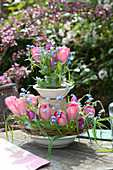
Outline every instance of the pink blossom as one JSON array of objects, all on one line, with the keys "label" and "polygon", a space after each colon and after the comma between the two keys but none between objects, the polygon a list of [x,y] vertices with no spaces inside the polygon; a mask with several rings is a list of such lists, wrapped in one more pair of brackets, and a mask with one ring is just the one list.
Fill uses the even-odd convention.
[{"label": "pink blossom", "polygon": [[67,124],[67,120],[66,113],[64,111],[60,110],[56,110],[54,113],[54,115],[57,119],[58,124],[61,126],[63,126]]},{"label": "pink blossom", "polygon": [[37,97],[32,94],[29,94],[28,97],[31,101],[32,108],[33,106],[34,108],[34,103],[36,106],[37,102]]},{"label": "pink blossom", "polygon": [[[33,59],[37,62],[40,62],[42,57],[41,49],[38,47],[33,47],[31,51],[32,55],[33,55]],[[38,53],[39,51],[39,55]],[[39,56],[39,60],[38,58]]]},{"label": "pink blossom", "polygon": [[108,77],[107,71],[103,69],[101,69],[98,74],[98,75],[100,79],[105,79],[103,78]]},{"label": "pink blossom", "polygon": [[40,104],[39,110],[39,114],[41,118],[48,121],[51,117],[52,114],[51,111],[50,107],[46,104],[42,104],[41,106]]},{"label": "pink blossom", "polygon": [[65,62],[67,62],[67,56],[69,56],[70,52],[70,48],[65,47],[67,46],[62,46],[64,47],[61,47],[57,54],[57,60],[62,62],[63,65]]},{"label": "pink blossom", "polygon": [[74,102],[72,103],[68,106],[67,111],[68,119],[70,120],[74,120],[79,112],[81,111],[81,108],[78,103]]},{"label": "pink blossom", "polygon": [[73,100],[74,102],[78,102],[77,97],[73,96],[71,99],[71,103]]},{"label": "pink blossom", "polygon": [[26,104],[25,104],[24,100],[20,98],[16,98],[15,96],[9,96],[11,97],[7,97],[5,100],[5,103],[7,107],[11,110],[13,114],[18,115],[25,115],[27,112]]},{"label": "pink blossom", "polygon": [[94,110],[93,106],[87,105],[84,109],[84,115],[86,115],[90,113],[93,113],[91,114],[95,115],[95,108]]}]

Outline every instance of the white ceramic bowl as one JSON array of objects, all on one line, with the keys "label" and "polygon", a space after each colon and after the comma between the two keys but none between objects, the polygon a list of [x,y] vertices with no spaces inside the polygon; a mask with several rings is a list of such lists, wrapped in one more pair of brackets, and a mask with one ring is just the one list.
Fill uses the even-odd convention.
[{"label": "white ceramic bowl", "polygon": [[[72,143],[75,139],[77,135],[70,135],[72,136],[67,136],[59,138],[54,141],[52,145],[52,148],[60,148],[65,147]],[[30,135],[32,139],[36,142],[37,142],[38,145],[42,147],[48,148],[48,147],[50,143],[51,139],[47,138],[49,137],[38,136]]]},{"label": "white ceramic bowl", "polygon": [[38,88],[38,85],[37,84],[32,87],[39,93],[41,97],[46,98],[47,97],[56,99],[54,98],[57,98],[59,96],[64,96],[65,97],[73,87],[72,85],[69,89],[68,87],[68,89],[64,87],[56,89],[44,89]]}]

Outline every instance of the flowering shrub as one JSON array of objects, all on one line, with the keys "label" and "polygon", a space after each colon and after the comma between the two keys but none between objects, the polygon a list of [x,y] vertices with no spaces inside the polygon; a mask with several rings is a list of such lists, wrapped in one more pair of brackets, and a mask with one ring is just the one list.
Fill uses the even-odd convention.
[{"label": "flowering shrub", "polygon": [[[67,46],[56,47],[56,46],[51,44],[51,43],[42,47],[39,41],[39,46],[29,45],[27,45],[27,48],[29,53],[27,53],[28,59],[31,63],[31,69],[33,70],[34,67],[39,67],[40,69],[40,73],[45,76],[45,79],[47,79],[47,85],[49,85],[45,87],[48,87],[60,87],[62,82],[61,80],[66,73],[70,71],[69,68],[69,66],[71,63],[72,58],[71,57],[74,52],[70,52],[70,48],[66,47]],[[58,79],[57,80],[56,86],[55,85],[55,83],[52,83],[54,78]],[[38,78],[38,85],[42,87],[40,81],[39,83],[40,78],[39,80]],[[38,40],[42,40],[38,37],[37,38]],[[44,85],[45,82],[43,82],[42,85]],[[48,77],[49,75],[49,79],[48,81]]]},{"label": "flowering shrub", "polygon": [[[60,103],[62,102],[63,96],[59,96],[55,99],[58,100],[59,98],[59,106],[58,104],[54,107],[54,111],[52,111],[52,106],[45,104],[40,105],[38,102],[36,97],[32,94],[31,94],[24,89],[21,89],[23,93],[20,93],[20,98],[16,98],[15,96],[10,96],[5,99],[5,102],[7,106],[11,111],[12,113],[7,119],[5,122],[6,126],[6,134],[7,132],[7,124],[8,120],[13,119],[15,120],[13,125],[10,126],[14,127],[18,127],[23,129],[26,133],[36,135],[41,135],[53,138],[53,137],[58,138],[63,136],[70,135],[79,134],[85,131],[87,131],[89,138],[90,138],[88,131],[89,128],[92,128],[92,130],[95,140],[96,140],[95,128],[100,128],[105,127],[103,128],[107,127],[100,122],[109,119],[107,118],[101,118],[101,115],[105,112],[104,108],[102,104],[98,99],[98,101],[94,101],[94,100],[90,94],[86,94],[81,98],[76,101],[72,99],[76,98],[72,93],[70,96],[66,108],[60,108]],[[101,107],[101,109],[98,113],[96,117],[95,114],[95,108],[99,103]],[[83,103],[84,99],[86,99],[84,105]]]},{"label": "flowering shrub", "polygon": [[24,79],[28,76],[31,71],[27,69],[28,68],[23,66],[19,67],[19,64],[15,63],[14,64],[13,66],[12,64],[12,68],[11,68],[5,72],[1,77],[0,75],[0,85],[9,84],[13,82],[15,82],[17,85],[20,78],[24,78]]}]

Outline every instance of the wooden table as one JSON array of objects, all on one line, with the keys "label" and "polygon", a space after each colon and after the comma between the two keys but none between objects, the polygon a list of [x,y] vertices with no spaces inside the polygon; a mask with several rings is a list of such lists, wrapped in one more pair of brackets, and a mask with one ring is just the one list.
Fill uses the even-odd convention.
[{"label": "wooden table", "polygon": [[[52,149],[52,153],[50,163],[51,161],[50,165],[44,167],[39,169],[50,170],[113,170],[113,153],[102,153],[95,150],[95,148],[98,148],[94,141],[93,142],[91,145],[89,139],[85,139],[81,138],[80,141],[80,143],[76,137],[75,142],[74,142],[67,147],[65,148],[56,149]],[[47,149],[45,148],[39,147],[36,142],[33,141],[29,136],[25,137],[25,135],[19,130],[15,130],[14,133],[14,139],[13,143],[28,151],[41,157],[44,157],[47,153]],[[111,142],[109,141],[104,141],[98,140],[99,144],[102,146],[106,146],[111,149]],[[0,133],[0,138],[2,138],[6,139],[6,135],[5,132],[1,132],[3,133]],[[10,140],[11,142],[11,137]]]}]

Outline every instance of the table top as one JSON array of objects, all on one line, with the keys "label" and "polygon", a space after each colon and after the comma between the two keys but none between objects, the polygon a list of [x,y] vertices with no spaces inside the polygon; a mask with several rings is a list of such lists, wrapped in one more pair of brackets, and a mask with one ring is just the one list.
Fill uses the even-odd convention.
[{"label": "table top", "polygon": [[[89,139],[80,138],[80,142],[79,143],[78,138],[76,138],[74,142],[68,146],[64,148],[62,148],[52,149],[52,153],[50,163],[51,161],[50,165],[38,169],[51,170],[94,170],[108,170],[113,169],[113,152],[107,153],[99,152],[95,149],[99,149],[93,140],[91,145]],[[38,145],[38,144],[31,139],[30,136],[26,136],[19,130],[15,130],[14,133],[14,138],[13,143],[30,152],[43,158],[44,158],[47,153],[47,148],[43,148],[39,146]],[[111,141],[98,140],[98,143],[102,146],[109,147],[107,148],[111,149],[112,145]],[[6,139],[6,135],[5,132],[1,132],[3,133],[0,133],[0,138]],[[12,142],[10,133],[9,132],[10,141]]]}]

